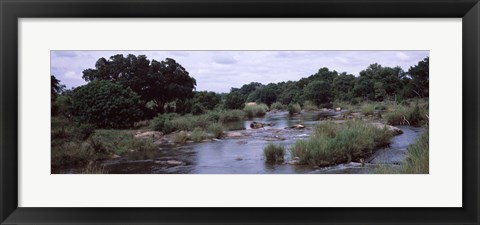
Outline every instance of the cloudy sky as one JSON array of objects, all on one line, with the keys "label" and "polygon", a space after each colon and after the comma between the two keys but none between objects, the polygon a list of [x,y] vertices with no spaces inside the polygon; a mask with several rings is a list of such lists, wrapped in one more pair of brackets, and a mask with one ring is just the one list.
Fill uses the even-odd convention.
[{"label": "cloudy sky", "polygon": [[299,79],[316,73],[320,67],[324,67],[341,72],[346,72],[358,76],[359,72],[375,62],[385,66],[399,66],[405,70],[412,66],[429,55],[429,51],[51,51],[51,74],[56,76],[67,88],[80,86],[86,83],[82,78],[82,70],[95,67],[95,63],[100,57],[108,58],[116,54],[123,54],[146,55],[149,60],[154,59],[160,61],[166,58],[173,58],[184,67],[197,82],[197,91],[205,90],[219,92],[228,92],[231,87],[239,87],[244,84],[252,82],[259,82],[264,84]]}]

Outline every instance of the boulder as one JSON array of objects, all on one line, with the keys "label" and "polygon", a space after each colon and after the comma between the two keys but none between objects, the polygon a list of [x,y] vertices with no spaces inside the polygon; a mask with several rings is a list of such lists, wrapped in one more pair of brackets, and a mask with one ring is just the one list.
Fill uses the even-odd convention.
[{"label": "boulder", "polygon": [[250,127],[253,129],[257,129],[262,128],[266,126],[273,126],[271,125],[273,124],[260,122],[254,121],[250,124]]},{"label": "boulder", "polygon": [[258,104],[255,102],[248,102],[247,101],[246,106],[254,106]]},{"label": "boulder", "polygon": [[380,129],[384,129],[385,128],[389,131],[393,133],[395,136],[398,135],[403,134],[403,131],[399,128],[393,126],[380,123],[374,122],[376,123],[371,123],[375,126]]},{"label": "boulder", "polygon": [[337,107],[336,109],[335,107],[335,111],[341,111],[341,107]]},{"label": "boulder", "polygon": [[159,139],[163,137],[163,133],[158,131],[148,131],[144,132],[139,132],[133,136],[136,138],[145,139]]}]

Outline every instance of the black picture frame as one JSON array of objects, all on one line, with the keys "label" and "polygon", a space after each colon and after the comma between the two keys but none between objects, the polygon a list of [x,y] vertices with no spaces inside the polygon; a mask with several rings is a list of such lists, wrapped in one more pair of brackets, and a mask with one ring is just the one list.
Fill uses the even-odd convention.
[{"label": "black picture frame", "polygon": [[[243,224],[479,224],[479,163],[479,103],[480,6],[478,0],[259,0],[145,0],[141,1],[129,0],[110,1],[78,0],[0,0],[1,25],[0,86],[0,224]],[[30,208],[18,207],[18,158],[17,154],[18,140],[18,19],[23,18],[64,18],[86,17],[95,18],[203,17],[225,18],[230,17],[285,17],[289,18],[296,17],[310,18],[314,17],[411,18],[462,18],[463,38],[463,73],[462,78],[463,94],[463,207],[459,208]]]}]

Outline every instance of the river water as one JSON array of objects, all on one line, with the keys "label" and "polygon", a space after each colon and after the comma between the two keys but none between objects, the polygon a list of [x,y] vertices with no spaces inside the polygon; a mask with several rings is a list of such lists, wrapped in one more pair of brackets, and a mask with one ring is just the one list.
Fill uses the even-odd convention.
[{"label": "river water", "polygon": [[[200,143],[189,143],[182,145],[160,145],[158,151],[148,156],[130,154],[124,157],[104,161],[100,163],[107,173],[128,174],[149,174],[154,173],[163,174],[286,174],[325,173],[375,173],[375,167],[380,164],[398,168],[405,159],[408,147],[424,132],[424,128],[419,128],[408,126],[398,126],[404,133],[393,138],[390,146],[375,152],[365,165],[353,162],[328,168],[314,168],[306,165],[276,164],[266,163],[263,154],[263,149],[269,142],[284,145],[287,149],[294,144],[297,140],[309,138],[314,125],[323,121],[321,119],[338,114],[333,112],[319,113],[303,113],[299,115],[291,116],[284,112],[269,112],[265,117],[249,119],[231,124],[227,127],[243,128],[243,130],[233,131],[240,137],[217,139]],[[251,129],[249,125],[253,121],[261,121],[273,125],[260,129]],[[284,128],[298,124],[306,125],[306,129],[297,130]],[[285,158],[287,163],[292,158],[288,149]]]}]

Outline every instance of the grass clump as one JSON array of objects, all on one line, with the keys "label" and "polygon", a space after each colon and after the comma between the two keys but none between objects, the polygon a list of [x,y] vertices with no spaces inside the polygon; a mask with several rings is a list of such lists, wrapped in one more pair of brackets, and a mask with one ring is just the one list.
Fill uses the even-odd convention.
[{"label": "grass clump", "polygon": [[287,108],[287,106],[279,102],[276,102],[272,104],[270,108],[270,109],[275,110],[286,110]]},{"label": "grass clump", "polygon": [[429,132],[423,133],[421,137],[412,145],[408,147],[408,155],[403,170],[404,173],[413,174],[429,174]]},{"label": "grass clump", "polygon": [[312,103],[314,102],[309,101],[305,101],[303,105],[303,109],[306,111],[317,111],[320,109],[314,104]]},{"label": "grass clump", "polygon": [[283,146],[270,143],[263,149],[264,155],[266,157],[266,161],[270,163],[274,163],[283,162],[284,160],[285,153],[285,149]]},{"label": "grass clump", "polygon": [[301,106],[297,103],[293,104],[291,104],[288,106],[288,110],[290,115],[297,114],[301,112]]},{"label": "grass clump", "polygon": [[375,106],[372,104],[367,104],[369,103],[365,104],[361,107],[361,112],[366,116],[373,115],[375,111]]},{"label": "grass clump", "polygon": [[209,125],[207,129],[213,136],[213,137],[217,138],[221,138],[223,136],[224,132],[224,128],[222,124],[220,123],[213,123]]},{"label": "grass clump", "polygon": [[322,136],[335,137],[337,131],[339,127],[337,124],[332,121],[326,121],[320,123],[315,127],[315,131],[314,135],[317,136]]},{"label": "grass clump", "polygon": [[385,113],[384,116],[386,122],[391,125],[405,125],[420,126],[428,123],[428,107],[422,106],[418,105],[418,104],[412,107],[401,106],[397,106]]},{"label": "grass clump", "polygon": [[178,144],[182,144],[186,142],[188,140],[188,136],[187,132],[183,131],[181,131],[175,135],[174,139],[174,143]]},{"label": "grass clump", "polygon": [[259,104],[257,105],[246,105],[243,110],[245,111],[248,117],[255,117],[264,116],[266,113],[268,109],[268,106],[264,104]]},{"label": "grass clump", "polygon": [[316,127],[314,136],[307,140],[300,140],[295,143],[291,150],[293,156],[299,157],[300,163],[307,164],[314,166],[327,166],[354,161],[364,158],[372,154],[375,149],[389,144],[393,134],[385,128],[381,129],[365,121],[349,121],[343,124],[327,123],[323,123]]},{"label": "grass clump", "polygon": [[194,129],[191,134],[190,137],[194,142],[200,142],[205,139],[207,138],[207,134],[202,128],[198,127]]},{"label": "grass clump", "polygon": [[221,123],[230,122],[241,121],[244,117],[245,119],[246,114],[244,111],[240,110],[223,110],[225,111],[220,111],[220,114],[218,119],[216,120]]}]

